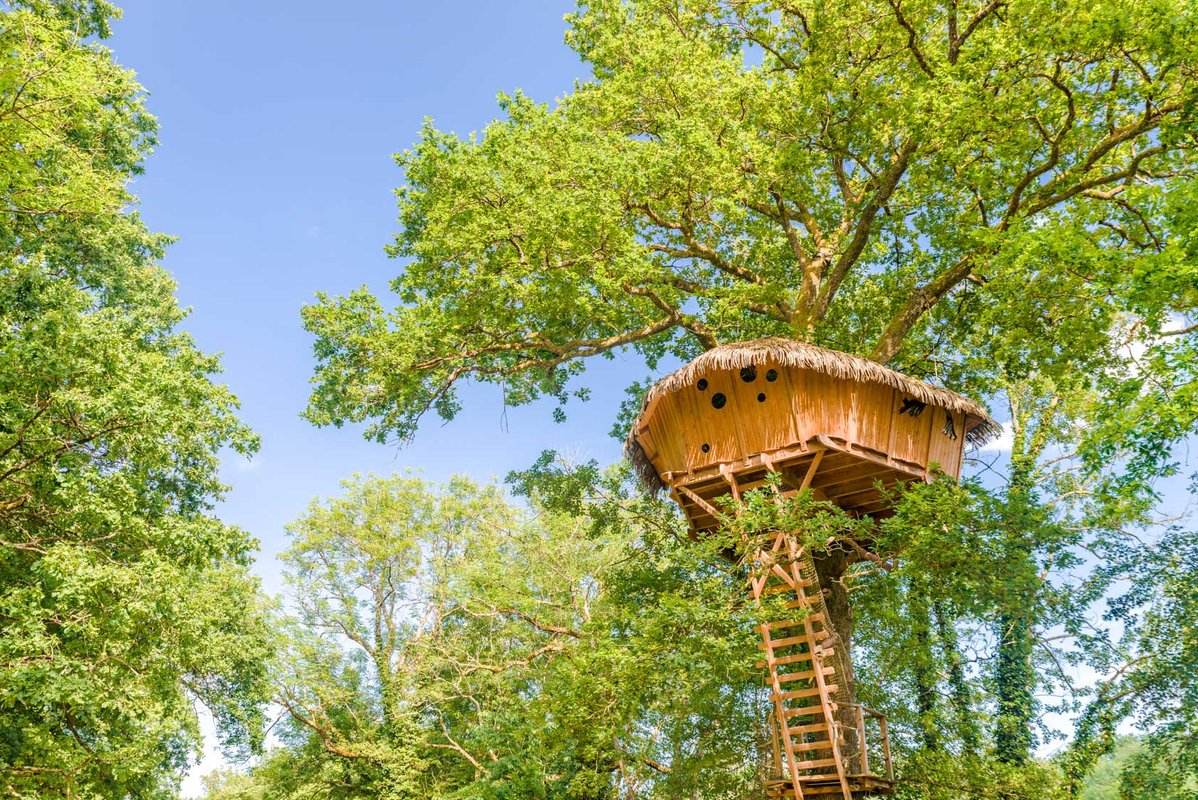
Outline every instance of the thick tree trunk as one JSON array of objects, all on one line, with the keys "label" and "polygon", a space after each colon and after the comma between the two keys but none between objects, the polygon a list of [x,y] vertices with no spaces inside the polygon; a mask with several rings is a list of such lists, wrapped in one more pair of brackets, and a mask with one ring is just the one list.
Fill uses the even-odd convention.
[{"label": "thick tree trunk", "polygon": [[995,752],[998,759],[1009,764],[1024,764],[1031,755],[1033,744],[1032,726],[1036,709],[1034,691],[1037,678],[1033,662],[1034,626],[1038,591],[1037,568],[1032,549],[1031,535],[1038,523],[1033,475],[1038,447],[1036,441],[1028,442],[1022,431],[1017,431],[1012,450],[1010,479],[1003,522],[1005,533],[1007,587],[1000,605],[996,634],[997,646],[996,673],[997,716],[995,726]]},{"label": "thick tree trunk", "polygon": [[817,554],[814,559],[815,569],[824,593],[824,598],[829,616],[828,624],[839,640],[839,644],[836,649],[842,662],[847,685],[842,687],[855,702],[855,690],[851,664],[852,613],[847,590],[843,582],[843,575],[852,561],[841,552]]},{"label": "thick tree trunk", "polygon": [[1035,705],[1033,690],[1036,676],[1032,660],[1033,638],[1030,621],[1026,612],[1015,608],[1001,613],[998,624],[998,646],[996,672],[998,714],[995,735],[995,752],[999,760],[1012,764],[1023,764],[1030,756],[1033,744],[1032,733]]},{"label": "thick tree trunk", "polygon": [[914,676],[919,717],[918,721],[923,747],[928,750],[935,751],[940,749],[939,725],[936,716],[936,668],[931,636],[931,619],[924,588],[916,581],[912,581],[908,591],[908,608],[911,624],[911,632],[916,644]]},{"label": "thick tree trunk", "polygon": [[852,613],[847,590],[843,581],[844,573],[854,560],[841,551],[816,554],[814,558],[815,570],[820,582],[828,615],[828,626],[838,638],[834,648],[839,680],[839,689],[836,694],[839,707],[835,716],[850,746],[847,754],[850,758],[850,771],[860,771],[859,744],[851,732],[857,729],[858,715],[856,706],[857,700],[851,656],[852,634]]}]

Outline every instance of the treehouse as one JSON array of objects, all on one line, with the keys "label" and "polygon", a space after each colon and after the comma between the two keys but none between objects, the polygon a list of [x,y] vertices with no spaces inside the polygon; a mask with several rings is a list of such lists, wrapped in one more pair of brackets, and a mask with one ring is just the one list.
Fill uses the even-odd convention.
[{"label": "treehouse", "polygon": [[[771,338],[716,347],[651,387],[625,448],[645,485],[670,491],[698,536],[717,527],[721,499],[764,486],[771,472],[777,475],[782,496],[806,490],[856,516],[887,517],[890,491],[905,483],[931,480],[939,473],[958,479],[966,443],[981,443],[998,429],[983,407],[968,398],[903,375],[866,359],[786,339]],[[845,800],[894,790],[884,716],[856,704],[848,653],[848,607],[843,585],[833,586],[816,557],[788,531],[764,531],[745,545],[750,570],[749,591],[755,601],[781,594],[790,617],[761,625],[762,666],[770,689],[773,773],[766,787],[773,798],[840,796]]]}]

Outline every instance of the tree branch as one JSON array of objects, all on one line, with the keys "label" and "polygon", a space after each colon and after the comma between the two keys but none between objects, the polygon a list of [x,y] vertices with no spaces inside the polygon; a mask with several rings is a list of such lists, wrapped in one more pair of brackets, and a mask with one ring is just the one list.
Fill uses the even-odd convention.
[{"label": "tree branch", "polygon": [[961,35],[957,37],[956,30],[955,2],[953,6],[953,13],[950,19],[950,42],[948,59],[950,64],[957,64],[961,48],[981,23],[991,14],[1005,6],[1005,2],[998,0],[993,0],[972,16]]},{"label": "tree branch", "polygon": [[914,56],[921,70],[930,77],[935,77],[935,73],[930,67],[918,45],[919,37],[915,29],[902,13],[900,0],[887,0],[894,13],[898,22],[908,33],[907,46]]},{"label": "tree branch", "polygon": [[903,341],[924,313],[931,308],[945,295],[969,276],[972,268],[972,255],[963,258],[928,283],[918,288],[897,315],[893,317],[871,353],[871,358],[880,363],[887,363],[897,354]]},{"label": "tree branch", "polygon": [[868,242],[874,221],[878,213],[893,194],[906,170],[912,156],[920,146],[915,139],[910,139],[900,147],[883,173],[870,199],[861,210],[852,238],[836,261],[832,271],[823,285],[804,321],[809,325],[823,318],[844,279],[856,262]]}]

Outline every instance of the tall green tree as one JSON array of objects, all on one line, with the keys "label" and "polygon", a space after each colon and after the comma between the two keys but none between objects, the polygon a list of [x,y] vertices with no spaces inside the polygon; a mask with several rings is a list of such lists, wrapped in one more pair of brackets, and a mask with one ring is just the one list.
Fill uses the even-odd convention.
[{"label": "tall green tree", "polygon": [[460,381],[502,382],[509,403],[565,393],[587,358],[630,347],[653,361],[668,353],[685,359],[717,343],[779,333],[863,354],[916,373],[936,375],[955,355],[932,322],[951,309],[977,310],[970,297],[1002,304],[1007,299],[985,286],[999,273],[1023,292],[1048,291],[1064,275],[1075,275],[1093,289],[1096,316],[1133,316],[1136,342],[1149,342],[1195,306],[1192,252],[1181,246],[1193,227],[1171,214],[1169,196],[1192,180],[1198,35],[1192,3],[1022,0],[975,4],[862,0],[847,2],[581,2],[566,37],[595,73],[551,108],[518,95],[500,97],[504,117],[466,140],[427,126],[416,146],[397,157],[407,180],[399,194],[402,227],[391,252],[406,262],[394,285],[398,308],[390,312],[364,288],[341,298],[324,297],[304,311],[319,361],[309,417],[322,425],[369,419],[374,437],[409,436],[427,410],[452,418]]},{"label": "tall green tree", "polygon": [[258,705],[267,691],[263,661],[268,643],[256,581],[248,570],[255,543],[247,533],[219,522],[211,510],[224,491],[217,474],[221,449],[253,453],[257,440],[235,417],[236,398],[212,380],[220,365],[178,328],[184,316],[174,296],[174,283],[157,263],[168,240],[147,230],[133,211],[127,187],[154,142],[155,122],[143,105],[141,87],[98,41],[115,9],[105,3],[10,2],[0,7],[0,331],[0,785],[9,797],[141,798],[167,796],[201,743],[195,703],[202,703],[215,715],[227,746],[254,745],[260,734]]},{"label": "tall green tree", "polygon": [[[518,94],[500,96],[504,117],[466,139],[426,126],[416,146],[397,157],[407,181],[398,194],[402,227],[390,252],[405,262],[394,282],[394,311],[363,288],[340,298],[324,296],[303,311],[318,361],[308,417],[319,425],[369,421],[368,435],[381,440],[411,437],[424,413],[453,418],[461,381],[501,383],[508,403],[586,393],[578,378],[590,358],[632,349],[654,369],[662,359],[685,359],[720,343],[773,333],[856,353],[1010,406],[1015,447],[983,522],[996,530],[994,567],[1005,580],[974,613],[997,640],[988,676],[996,687],[993,749],[1005,763],[1018,766],[1031,758],[1045,647],[1038,641],[1069,593],[1041,574],[1066,568],[1068,548],[1096,548],[1106,558],[1109,544],[1147,520],[1157,479],[1177,470],[1172,447],[1195,430],[1198,285],[1194,210],[1198,16],[1193,3],[1049,0],[962,3],[867,0],[840,3],[598,0],[580,3],[566,36],[594,73],[551,107]],[[914,599],[925,652],[936,642],[916,581]]]},{"label": "tall green tree", "polygon": [[[296,615],[277,677],[278,701],[287,712],[286,747],[254,769],[251,781],[217,781],[210,796],[335,797],[579,798],[670,797],[751,791],[756,768],[757,711],[764,697],[756,681],[748,615],[733,606],[736,575],[676,544],[681,531],[660,505],[625,496],[592,468],[556,473],[546,461],[525,485],[531,487],[528,507],[511,505],[494,486],[481,487],[459,478],[441,487],[410,477],[359,477],[345,483],[343,496],[316,503],[291,527],[294,543],[285,556]],[[583,512],[580,492],[599,483],[618,492],[596,515]]]}]

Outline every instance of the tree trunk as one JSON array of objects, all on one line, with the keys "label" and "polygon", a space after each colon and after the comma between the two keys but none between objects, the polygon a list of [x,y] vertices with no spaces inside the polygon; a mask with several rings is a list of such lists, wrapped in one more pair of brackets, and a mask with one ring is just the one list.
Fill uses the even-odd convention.
[{"label": "tree trunk", "polygon": [[935,659],[931,638],[931,620],[925,591],[918,581],[912,581],[908,590],[908,610],[911,622],[911,633],[916,642],[914,672],[917,705],[919,714],[918,721],[923,747],[928,750],[935,751],[940,749],[939,726],[936,717],[936,678]]},{"label": "tree trunk", "polygon": [[[856,731],[858,722],[856,690],[851,657],[852,627],[852,613],[847,590],[843,581],[844,572],[855,560],[841,551],[814,554],[814,565],[824,596],[824,601],[828,616],[827,624],[838,639],[834,651],[840,686],[835,696],[839,705],[835,717],[843,732]],[[861,771],[859,745],[851,733],[845,737],[849,745],[848,751],[850,771]]]},{"label": "tree trunk", "polygon": [[995,726],[995,754],[1000,761],[1011,764],[1024,764],[1031,755],[1033,744],[1032,724],[1035,716],[1034,690],[1037,677],[1032,658],[1034,642],[1033,626],[1038,592],[1037,568],[1032,549],[1032,538],[1039,522],[1033,476],[1038,448],[1034,438],[1030,443],[1024,430],[1017,430],[1012,449],[1009,487],[1002,522],[1006,542],[1005,574],[1008,578],[1000,605],[996,632],[997,648],[996,673],[997,716]]},{"label": "tree trunk", "polygon": [[966,676],[956,631],[948,615],[943,602],[937,602],[934,607],[938,636],[941,648],[948,665],[949,681],[951,689],[951,700],[964,755],[975,755],[978,750],[980,735],[972,708],[971,693]]},{"label": "tree trunk", "polygon": [[998,716],[996,721],[995,750],[998,759],[1009,764],[1024,764],[1030,755],[1033,743],[1031,726],[1034,716],[1034,689],[1035,673],[1032,663],[1033,638],[1026,614],[1008,611],[1000,615],[998,626],[999,643],[996,671]]}]

